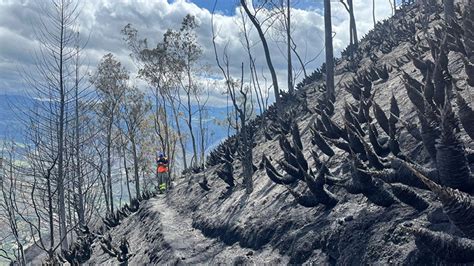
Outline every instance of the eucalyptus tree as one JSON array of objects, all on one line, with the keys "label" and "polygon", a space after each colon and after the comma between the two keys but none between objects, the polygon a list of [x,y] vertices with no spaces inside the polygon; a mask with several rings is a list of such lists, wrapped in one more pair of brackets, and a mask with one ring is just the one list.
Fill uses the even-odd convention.
[{"label": "eucalyptus tree", "polygon": [[199,158],[203,154],[202,135],[200,141],[198,137],[202,127],[200,123],[197,129],[193,122],[201,117],[207,101],[200,95],[202,90],[198,76],[202,71],[200,61],[203,50],[197,38],[196,33],[198,26],[194,16],[186,15],[183,19],[179,30],[168,29],[154,48],[150,48],[146,39],[139,39],[137,30],[129,24],[122,30],[125,40],[132,51],[132,56],[139,65],[139,77],[147,81],[153,90],[155,111],[157,119],[161,113],[165,119],[155,121],[156,127],[165,129],[163,133],[157,131],[157,135],[163,136],[163,149],[169,156],[172,152],[173,133],[176,132],[181,149],[184,169],[188,167],[188,161],[186,151],[186,141],[188,137],[192,148],[192,156],[189,162],[192,167],[197,166]]},{"label": "eucalyptus tree", "polygon": [[129,76],[128,72],[114,56],[110,53],[103,56],[98,66],[95,74],[91,81],[95,86],[99,99],[98,110],[97,110],[104,129],[105,138],[106,160],[106,170],[105,181],[106,185],[104,190],[107,206],[107,213],[111,216],[114,212],[114,202],[112,180],[112,169],[113,165],[112,158],[112,154],[114,147],[114,125],[119,118],[119,113],[120,107],[124,100],[125,93],[128,89]]},{"label": "eucalyptus tree", "polygon": [[198,158],[198,146],[195,131],[193,128],[193,121],[195,112],[192,105],[193,98],[199,93],[198,85],[193,74],[198,73],[197,64],[203,52],[197,40],[196,29],[198,26],[194,16],[188,14],[183,19],[179,31],[175,31],[174,34],[169,34],[165,41],[169,43],[169,50],[174,58],[173,62],[178,62],[179,66],[175,72],[178,76],[176,80],[180,82],[181,87],[185,95],[184,104],[182,104],[179,89],[178,92],[178,102],[182,105],[186,115],[184,120],[188,128],[188,132],[190,137],[193,153],[190,164],[193,167],[197,166]]},{"label": "eucalyptus tree", "polygon": [[154,121],[153,126],[156,135],[160,142],[161,150],[165,152],[170,160],[170,168],[173,169],[175,144],[178,140],[181,150],[183,167],[187,169],[186,141],[184,132],[181,127],[180,117],[182,116],[179,109],[181,100],[178,96],[177,88],[180,81],[175,80],[179,77],[176,72],[181,73],[183,64],[173,56],[170,40],[177,39],[177,32],[172,30],[167,30],[163,36],[163,40],[158,42],[155,47],[150,47],[146,39],[139,39],[138,32],[131,24],[127,24],[122,31],[125,41],[132,52],[131,56],[139,64],[139,77],[147,82],[153,96],[153,101]]},{"label": "eucalyptus tree", "polygon": [[148,114],[151,109],[151,103],[146,99],[145,94],[135,87],[130,87],[124,94],[124,100],[122,103],[121,112],[125,127],[123,128],[125,135],[130,143],[133,162],[135,189],[137,197],[141,195],[140,184],[140,160],[139,156],[140,150],[145,143],[142,141],[145,122]]}]

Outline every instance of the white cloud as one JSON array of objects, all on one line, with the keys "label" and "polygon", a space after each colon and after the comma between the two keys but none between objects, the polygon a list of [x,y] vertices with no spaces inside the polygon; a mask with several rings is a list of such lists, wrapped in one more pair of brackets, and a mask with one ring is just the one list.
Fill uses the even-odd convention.
[{"label": "white cloud", "polygon": [[[104,54],[111,52],[117,56],[129,70],[134,71],[135,66],[128,56],[130,52],[123,41],[120,31],[126,24],[130,23],[139,30],[140,35],[153,43],[161,39],[166,29],[173,28],[177,29],[183,17],[188,13],[195,16],[200,25],[197,34],[204,51],[203,62],[209,65],[216,65],[211,40],[211,14],[209,10],[201,8],[189,1],[179,0],[169,3],[165,0],[144,1],[134,0],[115,1],[111,0],[88,1],[81,3],[82,12],[79,21],[80,27],[84,36],[90,35],[84,62],[93,68]],[[40,15],[34,1],[10,1],[2,0],[0,4],[0,60],[0,93],[14,93],[25,86],[19,75],[15,76],[17,66],[21,65],[28,70],[33,65],[32,54],[35,46],[33,26],[36,17]],[[300,55],[307,59],[315,56],[323,49],[324,24],[321,10],[309,9],[305,10],[295,9],[292,12],[293,37],[297,44]],[[233,74],[238,78],[241,61],[247,62],[247,57],[241,43],[242,37],[239,11],[237,6],[235,15],[231,16],[216,14],[215,19],[216,29],[218,33],[217,43],[220,53],[227,44]],[[348,30],[349,24],[348,15],[344,8],[337,0],[332,3],[333,30],[336,34],[334,44],[336,55],[347,45],[349,39]],[[373,27],[372,14],[372,1],[364,0],[354,0],[355,12],[359,39]],[[280,50],[284,51],[284,47],[278,47],[274,37],[268,38],[272,53],[272,57],[282,88],[286,82],[286,57]],[[256,31],[252,30],[250,35],[254,54],[257,61],[257,68],[270,81],[261,44]],[[376,18],[380,20],[388,17],[392,13],[388,0],[376,0]],[[324,61],[324,53],[306,68],[311,72]],[[219,93],[215,93],[213,97],[217,104]],[[300,66],[295,58],[293,66]]]}]

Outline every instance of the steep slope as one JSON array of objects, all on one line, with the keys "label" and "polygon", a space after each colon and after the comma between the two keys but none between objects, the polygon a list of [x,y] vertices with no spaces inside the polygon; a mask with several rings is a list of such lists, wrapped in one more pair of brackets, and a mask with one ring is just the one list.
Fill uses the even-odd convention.
[{"label": "steep slope", "polygon": [[[136,214],[126,220],[115,230],[111,234],[113,245],[117,245],[123,236],[126,238],[131,248],[132,256],[129,261],[131,265],[152,263],[150,264],[154,264],[166,262],[173,264],[180,263],[199,264],[210,263],[217,264],[235,261],[242,261],[251,255],[256,259],[252,260],[257,263],[285,263],[285,259],[279,259],[278,254],[274,254],[270,251],[265,251],[255,252],[250,249],[241,248],[237,245],[229,246],[215,239],[206,238],[200,231],[192,227],[192,222],[190,218],[184,215],[179,214],[165,202],[164,196],[160,195],[144,203]],[[112,263],[116,262],[111,256],[103,251],[100,245],[96,244],[93,252],[97,255],[87,262],[93,264],[97,264]]]},{"label": "steep slope", "polygon": [[[460,209],[456,196],[470,203],[470,196],[462,194],[463,186],[451,190],[444,188],[452,185],[443,178],[443,171],[453,165],[441,151],[444,144],[453,156],[457,154],[443,138],[452,140],[445,129],[452,126],[468,156],[467,160],[473,168],[472,156],[469,152],[474,146],[463,117],[459,115],[462,126],[448,119],[449,108],[440,108],[443,97],[436,98],[435,115],[443,120],[433,130],[443,134],[436,136],[435,155],[430,149],[424,128],[412,129],[422,117],[410,84],[421,84],[425,102],[429,99],[427,81],[434,76],[424,77],[423,64],[429,59],[439,63],[443,47],[432,45],[439,39],[439,28],[443,25],[439,6],[433,3],[430,10],[421,10],[416,4],[408,7],[389,20],[379,25],[361,41],[356,57],[350,60],[346,54],[338,62],[336,72],[337,94],[333,103],[324,102],[322,96],[322,73],[317,71],[300,86],[297,97],[285,97],[285,105],[282,109],[289,112],[277,119],[275,108],[269,110],[263,119],[254,121],[255,139],[254,164],[259,166],[254,175],[254,192],[247,196],[241,185],[241,166],[235,152],[235,138],[231,138],[210,157],[206,170],[194,170],[178,179],[176,185],[166,196],[140,203],[139,211],[131,215],[110,231],[114,247],[124,236],[130,243],[131,263],[159,263],[172,262],[189,263],[218,262],[349,264],[393,263],[398,264],[425,264],[474,261],[474,256],[470,256],[474,246],[469,238],[471,222],[467,222],[451,211]],[[312,170],[307,174],[322,173],[321,161],[329,169],[322,181],[316,177],[314,186],[309,186],[308,176],[281,186],[267,177],[268,162],[262,164],[261,157],[266,155],[279,173],[284,174],[281,161],[288,161],[288,149],[298,154],[298,139],[291,127],[294,122],[297,126],[305,159],[297,158],[298,162],[306,161]],[[466,60],[462,53],[452,51],[446,55],[450,77],[460,89],[443,90],[456,111],[462,103],[454,99],[471,99],[472,88],[468,86],[469,79]],[[332,103],[334,110],[330,120],[344,130],[348,141],[340,138],[336,141],[327,136],[330,132],[322,121],[321,110],[331,109]],[[233,176],[237,185],[233,188],[217,176],[223,171],[223,157],[232,160]],[[308,188],[334,197],[338,202],[331,204],[314,204],[314,198],[295,197],[309,195]],[[379,141],[388,154],[376,157],[369,157],[375,143],[368,140],[371,129],[379,132]],[[404,174],[393,175],[394,169],[404,169],[405,163],[397,164],[402,159],[418,164],[417,169],[425,175],[416,175],[408,169]],[[96,246],[91,263],[115,263],[116,259],[106,255]],[[356,108],[365,90],[372,106]],[[394,101],[398,103],[397,129],[393,137]],[[363,112],[352,125],[350,109]],[[470,179],[470,170],[461,168],[450,171],[454,176],[466,170]],[[358,151],[356,141],[373,144]],[[204,190],[197,184],[205,179],[208,183],[209,191]],[[429,171],[421,171],[421,166],[437,169],[436,175]],[[468,51],[469,31],[465,31],[463,36]],[[290,147],[284,148],[281,135],[288,139]],[[378,159],[384,172],[376,171]],[[348,152],[341,143],[347,143],[352,149]],[[435,81],[435,92],[439,92],[439,81]],[[314,137],[311,127],[320,135],[319,139]],[[363,123],[358,120],[369,119],[373,123]],[[438,243],[438,250],[433,249],[433,243]],[[328,144],[328,148],[321,144],[321,139]],[[380,110],[385,111],[385,122]],[[422,25],[429,25],[427,32]],[[355,95],[354,90],[363,90]],[[463,214],[470,215],[469,209]]]}]

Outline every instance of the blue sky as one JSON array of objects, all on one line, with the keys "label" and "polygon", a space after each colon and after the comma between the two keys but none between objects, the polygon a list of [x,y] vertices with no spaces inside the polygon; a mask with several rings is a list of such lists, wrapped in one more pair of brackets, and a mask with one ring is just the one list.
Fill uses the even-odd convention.
[{"label": "blue sky", "polygon": [[[216,9],[220,12],[226,15],[232,15],[235,13],[236,1],[232,0],[217,0],[217,2]],[[194,3],[200,7],[204,8],[208,10],[212,11],[213,8],[215,3],[213,0],[192,0],[194,1],[189,1],[193,3]],[[174,2],[174,1],[175,0],[171,1]]]},{"label": "blue sky", "polygon": [[[217,0],[216,9],[220,12],[226,15],[232,15],[235,13],[235,9],[237,5],[238,0]],[[292,4],[295,8],[306,9],[322,9],[323,4],[322,0],[292,0]],[[204,8],[211,11],[215,3],[215,0],[191,0],[191,2],[202,8]],[[172,0],[169,2],[174,2],[177,0]]]},{"label": "blue sky", "polygon": [[[178,29],[183,17],[189,14],[195,16],[200,25],[197,31],[198,40],[203,48],[202,64],[214,67],[210,76],[220,77],[219,71],[215,69],[216,64],[214,52],[212,48],[211,11],[215,0],[80,0],[83,7],[78,20],[85,39],[89,39],[84,50],[84,72],[93,72],[103,55],[112,52],[135,77],[136,65],[130,58],[130,52],[120,32],[126,24],[131,23],[139,32],[140,38],[148,38],[150,45],[155,45],[167,29]],[[38,48],[34,26],[40,24],[35,22],[44,15],[37,8],[38,3],[49,3],[45,0],[0,0],[0,94],[20,94],[29,88],[22,78],[19,70],[34,73],[35,69],[34,55]],[[257,69],[265,79],[270,80],[259,36],[247,20],[243,22],[237,4],[239,0],[218,0],[214,24],[217,34],[216,40],[219,53],[222,54],[225,46],[230,60],[230,70],[235,77],[239,76],[241,63],[247,64],[243,42],[242,24],[245,23],[250,30],[249,37]],[[305,62],[314,59],[306,68],[309,74],[324,62],[324,56],[315,57],[324,49],[324,22],[321,11],[323,0],[291,0],[293,10],[292,11],[293,38],[297,45],[298,52]],[[333,41],[336,55],[346,47],[349,41],[349,16],[338,0],[332,0],[333,32],[336,33]],[[287,65],[284,44],[278,31],[272,28],[267,33],[273,61],[281,86],[285,87],[286,71]],[[354,0],[355,12],[359,36],[364,36],[372,27],[372,0]],[[375,0],[377,21],[391,16],[390,0]],[[225,104],[220,86],[213,86],[212,104],[219,105]],[[137,85],[146,87],[143,81],[137,80]],[[299,68],[298,62],[294,62],[293,67]],[[300,75],[296,82],[301,81]]]}]

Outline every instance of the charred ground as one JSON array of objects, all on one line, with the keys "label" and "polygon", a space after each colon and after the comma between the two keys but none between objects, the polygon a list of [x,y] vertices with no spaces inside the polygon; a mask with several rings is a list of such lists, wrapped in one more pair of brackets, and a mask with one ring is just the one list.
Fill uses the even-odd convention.
[{"label": "charred ground", "polygon": [[[474,6],[469,4],[457,6],[457,19],[447,23],[443,20],[442,7],[434,1],[424,8],[414,4],[406,7],[391,18],[381,23],[361,41],[354,54],[350,46],[336,62],[336,96],[326,97],[323,79],[324,66],[298,85],[297,95],[282,95],[282,107],[271,106],[266,113],[252,122],[249,135],[254,143],[254,191],[248,196],[242,186],[239,144],[239,135],[229,138],[210,154],[206,169],[189,169],[166,196],[146,194],[134,206],[121,209],[115,218],[108,220],[85,244],[72,246],[75,250],[94,241],[91,263],[116,263],[121,254],[119,246],[122,238],[129,239],[128,259],[130,263],[163,263],[171,261],[185,263],[264,263],[369,264],[373,263],[424,264],[474,261],[474,208],[471,202],[473,184],[474,113],[472,109],[472,87],[474,79]],[[190,242],[179,246],[178,241]],[[188,234],[180,230],[194,231]]]}]

